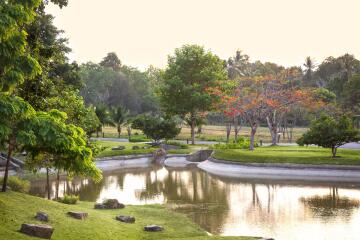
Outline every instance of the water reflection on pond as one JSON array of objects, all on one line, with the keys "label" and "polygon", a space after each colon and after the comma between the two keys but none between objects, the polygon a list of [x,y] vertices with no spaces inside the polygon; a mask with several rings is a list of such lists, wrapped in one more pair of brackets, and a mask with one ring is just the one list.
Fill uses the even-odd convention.
[{"label": "water reflection on pond", "polygon": [[[211,233],[222,235],[244,235],[273,237],[278,240],[285,239],[360,239],[360,186],[349,184],[343,185],[298,183],[262,181],[254,182],[246,180],[225,179],[210,175],[194,167],[179,169],[152,166],[147,168],[121,170],[104,174],[104,178],[101,182],[96,184],[89,180],[60,181],[60,196],[65,193],[79,195],[81,200],[99,202],[107,198],[115,198],[126,204],[139,204],[168,203],[176,210],[185,213],[198,224]],[[31,193],[40,196],[45,196],[45,183],[41,181],[34,181],[31,186]],[[52,182],[53,197],[55,194],[55,182]]]}]

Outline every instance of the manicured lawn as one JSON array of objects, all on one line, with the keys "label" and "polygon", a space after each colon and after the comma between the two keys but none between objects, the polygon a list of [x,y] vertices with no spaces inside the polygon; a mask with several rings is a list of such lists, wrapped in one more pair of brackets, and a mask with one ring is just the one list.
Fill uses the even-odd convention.
[{"label": "manicured lawn", "polygon": [[218,159],[236,161],[236,162],[257,163],[286,163],[309,164],[323,164],[346,165],[360,165],[360,150],[346,149],[338,149],[338,158],[331,158],[331,150],[318,147],[307,147],[293,146],[289,147],[281,146],[276,146],[274,147],[261,147],[257,148],[253,151],[233,149],[223,150],[216,150],[214,157]]},{"label": "manicured lawn", "polygon": [[[99,158],[103,157],[120,156],[124,155],[145,154],[151,153],[157,148],[153,148],[148,145],[144,143],[136,143],[124,142],[104,141],[97,141],[97,143],[103,147],[107,148],[101,152],[100,153],[97,157]],[[112,150],[113,147],[117,147],[119,146],[125,146],[125,150]],[[142,149],[134,150],[132,148],[133,146],[137,146],[141,148]],[[146,149],[143,148],[146,147]]]},{"label": "manicured lawn", "polygon": [[[124,142],[104,141],[97,141],[97,143],[103,147],[106,147],[106,149],[99,153],[101,154],[95,157],[99,158],[104,157],[119,156],[128,155],[143,154],[147,154],[152,153],[156,150],[156,148],[150,147],[150,145],[143,143],[134,143]],[[170,150],[169,149],[168,154],[187,154],[192,153],[198,150],[208,148],[208,145],[188,145],[188,149],[178,149]],[[113,147],[117,147],[119,146],[125,146],[125,150],[112,150]],[[134,150],[132,149],[133,146],[138,146],[142,149]],[[143,147],[148,147],[147,149],[143,149]]]},{"label": "manicured lawn", "polygon": [[[195,240],[220,239],[236,239],[249,240],[255,238],[227,237],[210,237],[201,229],[184,216],[167,210],[162,205],[128,206],[124,209],[116,210],[97,210],[93,209],[93,203],[87,202],[81,202],[76,205],[67,205],[24,194],[12,192],[4,193],[0,192],[0,239],[8,240],[37,239],[29,237],[19,232],[20,227],[22,223],[41,223],[34,219],[34,216],[37,211],[43,211],[48,213],[50,220],[47,224],[53,226],[55,230],[52,239],[90,240],[141,239],[191,239]],[[67,211],[79,211],[86,212],[90,215],[86,220],[79,220],[71,218],[66,215]],[[157,224],[165,227],[164,232],[150,233],[143,231],[143,227],[149,224]],[[115,220],[115,215],[133,215],[136,219],[136,223],[132,224],[126,224]]]}]

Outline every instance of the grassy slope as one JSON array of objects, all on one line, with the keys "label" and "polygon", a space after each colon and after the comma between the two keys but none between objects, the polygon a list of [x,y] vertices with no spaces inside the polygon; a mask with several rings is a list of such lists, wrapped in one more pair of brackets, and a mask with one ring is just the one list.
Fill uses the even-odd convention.
[{"label": "grassy slope", "polygon": [[[18,231],[22,223],[41,223],[34,219],[34,214],[38,211],[44,211],[49,214],[50,220],[48,224],[54,227],[55,230],[52,239],[62,239],[83,240],[87,239],[95,240],[102,239],[106,240],[117,239],[170,239],[174,238],[181,239],[236,239],[249,240],[254,238],[226,237],[210,237],[202,230],[181,214],[171,212],[160,205],[134,206],[128,206],[124,209],[118,210],[97,210],[93,209],[93,203],[87,202],[81,202],[76,205],[68,205],[46,200],[28,195],[12,192],[0,193],[0,239],[13,240],[34,239],[23,234]],[[71,218],[66,215],[66,211],[83,211],[89,213],[89,217],[83,221]],[[120,214],[133,215],[136,219],[136,223],[132,224],[127,224],[114,220],[115,216]],[[158,233],[148,233],[143,231],[143,227],[149,224],[158,224],[165,227],[165,231]]]},{"label": "grassy slope", "polygon": [[216,150],[214,157],[218,159],[228,160],[240,162],[271,163],[286,163],[309,164],[323,164],[346,165],[360,165],[360,150],[344,149],[338,149],[338,158],[331,158],[331,150],[317,147],[301,147],[295,146],[289,147],[277,146],[275,147],[261,147],[257,148],[253,151],[232,149],[228,150]]}]

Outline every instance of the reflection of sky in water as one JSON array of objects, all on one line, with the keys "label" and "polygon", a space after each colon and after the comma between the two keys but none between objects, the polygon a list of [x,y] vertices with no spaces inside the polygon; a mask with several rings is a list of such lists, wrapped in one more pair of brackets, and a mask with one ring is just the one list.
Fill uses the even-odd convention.
[{"label": "reflection of sky in water", "polygon": [[[60,181],[59,195],[66,193],[80,195],[81,200],[100,202],[108,198],[115,198],[126,204],[142,204],[165,203],[175,204],[177,211],[183,212],[209,232],[224,235],[245,235],[273,237],[278,240],[323,239],[329,240],[348,239],[360,239],[360,190],[348,185],[341,187],[315,184],[307,185],[276,183],[263,181],[259,183],[248,181],[229,179],[217,178],[195,168],[181,169],[174,169],[162,167],[151,167],[147,168],[123,170],[106,174],[101,182],[96,184],[89,180]],[[41,181],[32,182],[31,193],[45,197],[45,182]],[[55,196],[56,184],[52,181],[52,196]]]}]

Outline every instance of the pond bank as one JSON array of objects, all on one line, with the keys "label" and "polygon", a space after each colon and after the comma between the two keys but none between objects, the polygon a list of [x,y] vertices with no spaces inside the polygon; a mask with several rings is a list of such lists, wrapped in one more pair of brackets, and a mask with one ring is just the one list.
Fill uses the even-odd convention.
[{"label": "pond bank", "polygon": [[203,170],[212,174],[224,177],[260,179],[287,180],[318,181],[345,182],[360,182],[360,166],[332,165],[317,165],[303,164],[281,163],[249,163],[235,162],[226,160],[222,160],[212,157],[209,158],[209,159],[197,165],[198,167]]}]

